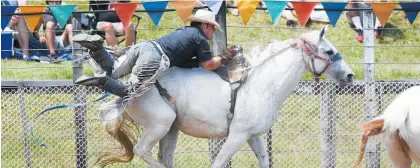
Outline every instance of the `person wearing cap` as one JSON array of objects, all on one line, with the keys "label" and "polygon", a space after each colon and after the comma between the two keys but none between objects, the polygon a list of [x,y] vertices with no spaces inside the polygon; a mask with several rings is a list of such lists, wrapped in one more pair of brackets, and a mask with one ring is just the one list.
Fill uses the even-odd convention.
[{"label": "person wearing cap", "polygon": [[[164,71],[173,66],[188,68],[197,67],[201,66],[203,68],[211,71],[220,67],[224,61],[233,57],[232,51],[227,51],[217,56],[212,55],[208,41],[212,39],[215,29],[222,31],[221,27],[215,20],[215,16],[211,11],[204,9],[200,9],[188,20],[191,22],[190,26],[182,27],[167,35],[152,41],[142,41],[134,45],[123,55],[114,60],[108,52],[103,48],[103,40],[100,36],[94,35],[81,34],[74,36],[73,40],[90,50],[92,59],[101,67],[103,71],[88,75],[85,75],[76,80],[75,84],[100,86],[105,90],[120,97],[128,98],[140,96],[150,88],[155,82],[159,74]],[[117,79],[130,74],[129,80],[124,82]]]}]

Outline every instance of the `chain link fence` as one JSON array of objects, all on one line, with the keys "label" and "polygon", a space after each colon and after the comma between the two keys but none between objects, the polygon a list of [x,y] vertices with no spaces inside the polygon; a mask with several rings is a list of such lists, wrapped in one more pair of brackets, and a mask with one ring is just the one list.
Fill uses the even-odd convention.
[{"label": "chain link fence", "polygon": [[[266,149],[269,153],[271,167],[350,167],[357,158],[360,147],[361,135],[361,127],[364,122],[382,113],[387,106],[397,94],[412,86],[420,85],[420,81],[378,81],[373,83],[357,82],[353,85],[342,88],[331,82],[325,81],[318,83],[302,80],[284,104],[279,114],[278,120],[269,132],[264,135]],[[3,167],[93,167],[101,152],[118,146],[106,132],[99,119],[96,108],[100,103],[88,103],[104,95],[103,91],[92,87],[72,86],[28,87],[7,88],[3,86],[1,99],[2,109],[1,163]],[[184,134],[180,134],[175,155],[175,167],[210,167],[212,158],[215,152],[211,150],[214,146],[218,147],[222,146],[222,141],[211,141],[204,139],[194,138]],[[248,145],[244,144],[242,148],[235,154],[230,163],[230,167],[259,167],[257,159]],[[372,148],[368,148],[370,156],[362,162],[374,167],[391,167],[390,161],[387,156],[383,146],[374,144]],[[75,108],[67,108],[59,109],[46,113],[41,117],[34,121],[39,112],[51,107],[64,104],[70,104],[88,102],[87,106]],[[125,164],[114,164],[108,167],[148,167],[139,157],[135,157],[132,162]],[[30,134],[30,126],[33,121],[35,136],[45,143],[46,147],[39,146]],[[158,144],[152,150],[157,159]],[[116,97],[108,97],[104,102]]]}]

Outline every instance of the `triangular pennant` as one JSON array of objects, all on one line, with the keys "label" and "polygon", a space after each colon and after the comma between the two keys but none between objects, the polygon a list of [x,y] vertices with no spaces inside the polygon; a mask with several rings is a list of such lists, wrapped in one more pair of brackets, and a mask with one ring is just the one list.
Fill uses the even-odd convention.
[{"label": "triangular pennant", "polygon": [[275,0],[276,1],[270,0],[264,0],[266,6],[270,16],[273,25],[277,24],[280,17],[288,2],[287,1],[283,1]]},{"label": "triangular pennant", "polygon": [[345,7],[346,7],[347,3],[348,2],[322,2],[322,5],[325,11],[329,18],[331,24],[335,27],[336,23]]},{"label": "triangular pennant", "polygon": [[300,25],[300,26],[304,27],[307,22],[311,14],[315,7],[318,3],[319,2],[299,2],[294,1],[290,2],[292,3],[294,9]]},{"label": "triangular pennant", "polygon": [[[29,30],[33,32],[35,28],[38,24],[39,23],[42,16],[42,14],[38,14],[34,15],[23,15],[23,16],[25,19],[28,26]],[[21,6],[19,7],[22,13],[39,13],[44,11],[46,6],[42,6],[44,5],[40,6]]]},{"label": "triangular pennant", "polygon": [[58,23],[59,27],[63,29],[65,26],[73,11],[75,10],[76,6],[77,5],[51,5],[53,6],[49,6],[50,9]]},{"label": "triangular pennant", "polygon": [[259,2],[259,0],[235,0],[235,4],[236,4],[243,21],[244,25],[246,25],[249,21],[255,11],[257,6],[258,6]]},{"label": "triangular pennant", "polygon": [[1,9],[1,15],[2,13],[1,20],[1,29],[4,30],[5,28],[9,23],[11,19],[12,15],[8,16],[3,16],[3,14],[10,14],[14,13],[16,9],[19,6],[3,6],[2,4]]},{"label": "triangular pennant", "polygon": [[221,7],[223,0],[203,0],[203,1],[210,9],[216,16],[219,11]]},{"label": "triangular pennant", "polygon": [[186,24],[186,19],[190,17],[194,8],[196,1],[171,1],[171,5],[173,6],[183,22]]},{"label": "triangular pennant", "polygon": [[[168,3],[168,1],[151,1],[149,2],[142,2],[142,4],[144,8],[153,22],[155,26],[159,26],[158,25],[163,15]],[[156,12],[159,11],[161,12]]]},{"label": "triangular pennant", "polygon": [[394,10],[397,4],[396,2],[382,2],[380,3],[370,3],[372,7],[373,11],[377,17],[382,26],[384,26],[386,22],[389,18],[391,14]]},{"label": "triangular pennant", "polygon": [[415,19],[417,16],[419,12],[420,8],[420,2],[402,2],[398,3],[400,4],[408,19],[411,24],[413,24]]},{"label": "triangular pennant", "polygon": [[121,21],[125,29],[126,28],[128,27],[132,17],[133,16],[138,5],[138,3],[114,3],[116,4],[112,4],[112,6],[115,10]]}]

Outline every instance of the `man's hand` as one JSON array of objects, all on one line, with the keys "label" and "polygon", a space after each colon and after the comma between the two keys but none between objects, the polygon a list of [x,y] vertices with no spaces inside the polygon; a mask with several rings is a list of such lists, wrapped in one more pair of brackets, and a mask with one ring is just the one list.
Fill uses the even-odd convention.
[{"label": "man's hand", "polygon": [[[13,15],[11,19],[11,25],[15,25],[19,22],[20,16],[18,15]],[[18,7],[15,11],[15,13],[19,13],[20,11]]]},{"label": "man's hand", "polygon": [[232,52],[228,49],[229,50],[227,50],[224,52],[218,55],[223,59],[228,60],[232,58],[233,56],[234,58],[234,53]]},{"label": "man's hand", "polygon": [[15,25],[19,22],[20,16],[18,15],[13,15],[11,19],[11,25]]},{"label": "man's hand", "polygon": [[46,43],[47,41],[45,37],[46,36],[43,36],[39,38],[39,41],[42,43]]}]

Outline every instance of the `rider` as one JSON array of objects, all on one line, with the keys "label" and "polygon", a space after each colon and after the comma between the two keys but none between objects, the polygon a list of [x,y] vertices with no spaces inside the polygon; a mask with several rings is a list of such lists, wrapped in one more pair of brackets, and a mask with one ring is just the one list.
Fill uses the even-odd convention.
[{"label": "rider", "polygon": [[[75,84],[88,85],[94,85],[102,87],[103,89],[120,97],[127,97],[140,96],[152,86],[156,82],[157,76],[171,66],[190,67],[202,67],[208,70],[214,70],[220,67],[223,62],[233,57],[233,53],[228,50],[218,56],[213,57],[207,40],[211,40],[215,29],[222,31],[220,26],[215,20],[215,16],[212,12],[205,9],[198,9],[194,16],[190,17],[191,25],[186,27],[182,27],[171,33],[154,41],[141,41],[133,46],[122,56],[114,60],[108,52],[103,48],[103,39],[97,35],[93,35],[81,34],[74,36],[73,40],[90,50],[91,56],[105,72],[85,75],[76,80]],[[117,79],[126,75],[130,73],[132,74],[127,82],[118,81]]]}]

